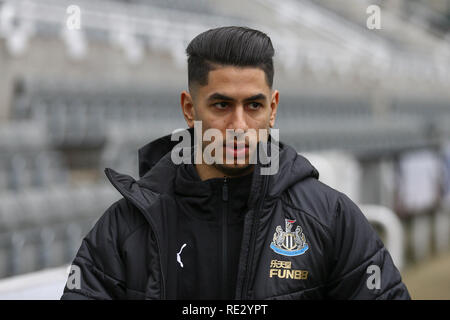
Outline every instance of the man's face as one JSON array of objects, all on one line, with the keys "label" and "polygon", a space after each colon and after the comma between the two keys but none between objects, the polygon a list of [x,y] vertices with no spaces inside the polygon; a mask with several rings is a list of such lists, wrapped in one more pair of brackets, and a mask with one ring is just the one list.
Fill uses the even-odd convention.
[{"label": "man's face", "polygon": [[[223,161],[213,164],[218,170],[228,175],[237,175],[248,170],[251,165],[250,160],[255,151],[256,143],[260,138],[260,129],[267,130],[274,125],[279,96],[278,90],[271,90],[267,83],[264,71],[260,68],[248,67],[223,66],[209,72],[207,86],[196,85],[190,94],[184,91],[181,96],[184,115],[189,127],[193,127],[194,121],[202,121],[202,134],[207,130],[212,128],[217,129],[221,132],[221,141],[213,141],[223,147]],[[238,138],[232,137],[227,129],[235,130],[237,134],[244,133],[246,137]],[[203,141],[203,150],[211,141]],[[243,164],[238,158],[246,160]]]}]

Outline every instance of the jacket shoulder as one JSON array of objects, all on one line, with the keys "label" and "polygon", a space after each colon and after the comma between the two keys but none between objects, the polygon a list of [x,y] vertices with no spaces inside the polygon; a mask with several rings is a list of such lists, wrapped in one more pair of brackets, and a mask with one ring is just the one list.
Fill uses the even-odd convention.
[{"label": "jacket shoulder", "polygon": [[116,231],[119,242],[122,243],[126,239],[129,234],[133,232],[138,228],[145,224],[148,224],[142,214],[136,206],[130,201],[125,198],[121,198],[112,204],[104,213],[100,218],[98,222],[102,221],[109,228]]},{"label": "jacket shoulder", "polygon": [[[338,191],[315,179],[306,179],[290,187],[285,196],[285,201],[302,211],[307,216],[324,226],[328,232],[332,241],[326,251],[332,266],[326,279],[326,289],[328,297],[340,299],[410,299],[406,286],[402,283],[400,273],[395,266],[389,253],[378,235],[355,202],[343,193]],[[381,286],[373,290],[366,285],[369,276],[368,272],[372,266],[378,267],[382,273]]]},{"label": "jacket shoulder", "polygon": [[62,299],[120,299],[125,296],[126,280],[126,274],[125,261],[122,248],[126,239],[135,230],[144,223],[143,218],[139,218],[139,214],[134,206],[124,198],[113,203],[100,217],[92,228],[83,239],[80,247],[71,265],[76,266],[80,271],[82,276],[79,288],[73,288],[65,287]]},{"label": "jacket shoulder", "polygon": [[282,196],[282,200],[289,205],[316,219],[319,223],[329,228],[333,225],[337,210],[339,205],[339,201],[343,194],[318,180],[312,177],[298,182],[289,188]]},{"label": "jacket shoulder", "polygon": [[351,233],[361,231],[367,236],[371,236],[379,248],[384,246],[367,219],[355,202],[343,193],[313,178],[308,178],[292,186],[285,195],[284,200],[293,207],[301,211],[325,227],[333,238],[337,236],[340,231],[338,226],[345,226],[347,233]]}]

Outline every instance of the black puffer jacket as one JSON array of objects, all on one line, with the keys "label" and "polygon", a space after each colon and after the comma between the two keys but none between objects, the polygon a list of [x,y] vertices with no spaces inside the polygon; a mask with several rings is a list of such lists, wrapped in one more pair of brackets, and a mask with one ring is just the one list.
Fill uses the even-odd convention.
[{"label": "black puffer jacket", "polygon": [[[245,216],[236,285],[235,299],[411,299],[388,252],[380,239],[359,209],[348,197],[318,181],[318,171],[292,148],[280,143],[279,170],[275,175],[261,175],[259,164],[255,168],[248,204],[248,210]],[[176,258],[180,248],[180,241],[177,237],[180,224],[180,213],[176,198],[181,196],[177,178],[182,165],[176,165],[171,161],[170,152],[175,143],[170,141],[170,135],[148,144],[139,150],[140,178],[137,182],[131,177],[107,168],[105,172],[111,182],[124,197],[107,210],[85,238],[73,262],[81,271],[81,285],[79,289],[69,289],[66,285],[62,299],[176,299],[180,265]]]}]

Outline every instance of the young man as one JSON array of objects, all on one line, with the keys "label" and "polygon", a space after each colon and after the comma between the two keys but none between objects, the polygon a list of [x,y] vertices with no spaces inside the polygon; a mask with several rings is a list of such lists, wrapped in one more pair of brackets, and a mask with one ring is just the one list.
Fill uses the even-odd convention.
[{"label": "young man", "polygon": [[[175,149],[179,142],[167,136],[150,143],[139,150],[140,164],[140,177],[138,181],[109,169],[104,170],[111,182],[124,197],[107,210],[84,240],[72,264],[80,270],[81,280],[78,286],[66,286],[62,299],[333,299],[410,299],[408,291],[382,242],[358,208],[348,197],[318,181],[318,171],[292,148],[263,134],[274,126],[280,93],[272,88],[274,51],[270,38],[262,32],[242,27],[224,27],[206,31],[192,40],[187,49],[189,90],[181,93],[182,111],[189,127],[188,136],[193,135],[194,127],[202,138],[208,131],[215,133],[213,140],[216,147],[210,154],[216,161],[206,161],[208,140],[196,148]],[[264,172],[268,165],[262,164],[264,156],[277,164],[272,172]],[[195,161],[174,162],[180,152]]]}]

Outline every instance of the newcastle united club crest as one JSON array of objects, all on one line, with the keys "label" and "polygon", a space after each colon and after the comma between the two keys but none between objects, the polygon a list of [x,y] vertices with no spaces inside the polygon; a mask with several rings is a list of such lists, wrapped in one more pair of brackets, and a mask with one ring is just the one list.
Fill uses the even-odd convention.
[{"label": "newcastle united club crest", "polygon": [[291,231],[294,224],[296,220],[285,219],[285,231],[282,230],[281,226],[277,226],[270,248],[275,252],[282,255],[289,256],[295,256],[300,255],[306,252],[308,248],[304,234],[302,233],[302,229],[298,224],[294,231]]}]

